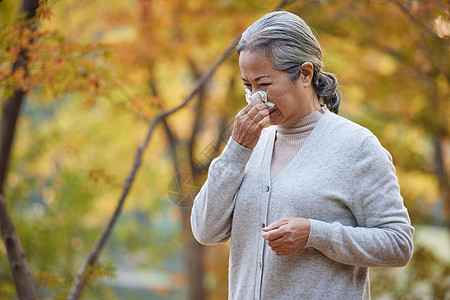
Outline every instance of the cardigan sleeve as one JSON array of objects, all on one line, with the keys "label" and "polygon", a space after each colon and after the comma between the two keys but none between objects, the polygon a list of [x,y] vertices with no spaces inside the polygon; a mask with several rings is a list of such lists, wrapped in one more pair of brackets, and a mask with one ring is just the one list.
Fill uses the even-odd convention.
[{"label": "cardigan sleeve", "polygon": [[245,148],[230,138],[228,143],[223,152],[220,156],[212,161],[208,173],[208,177],[205,183],[195,198],[191,213],[191,226],[194,237],[202,244],[213,244],[225,242],[229,239],[231,230],[231,225],[236,193],[243,179],[246,165],[253,151],[252,149]]},{"label": "cardigan sleeve", "polygon": [[375,136],[370,136],[364,140],[360,148],[350,179],[351,190],[348,205],[357,220],[357,227],[345,226],[337,222],[329,223],[312,219],[309,239],[306,246],[316,248],[329,258],[341,263],[368,267],[379,266],[393,267],[406,265],[411,258],[413,250],[413,239],[414,229],[411,225],[407,210],[404,205],[391,156],[381,145]]}]

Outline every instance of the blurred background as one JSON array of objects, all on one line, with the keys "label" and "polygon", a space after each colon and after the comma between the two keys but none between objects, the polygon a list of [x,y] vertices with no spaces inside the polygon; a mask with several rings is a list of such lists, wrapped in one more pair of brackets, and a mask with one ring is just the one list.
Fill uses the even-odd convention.
[{"label": "blurred background", "polygon": [[[135,160],[136,151],[145,138],[150,124],[158,114],[180,105],[194,89],[195,82],[210,69],[244,29],[263,15],[279,6],[300,16],[313,28],[324,51],[324,69],[337,75],[342,96],[341,115],[370,129],[393,156],[402,193],[416,231],[414,256],[407,267],[394,269],[374,268],[370,270],[372,299],[450,299],[450,65],[449,61],[450,7],[447,0],[306,0],[302,1],[192,0],[114,0],[40,1],[36,20],[26,22],[22,0],[2,0],[0,4],[0,96],[4,104],[20,95],[22,102],[14,131],[14,141],[7,166],[1,165],[4,198],[26,254],[26,259],[40,299],[66,299],[76,275],[113,213]],[[142,158],[142,162],[116,225],[94,268],[81,299],[227,299],[228,244],[204,247],[193,241],[189,223],[191,201],[206,178],[208,165],[226,143],[235,114],[246,104],[236,52],[232,51],[204,84],[199,87],[187,105],[159,121]],[[0,242],[0,299],[15,299],[16,293],[4,244]],[[26,62],[18,66],[25,50]]]}]

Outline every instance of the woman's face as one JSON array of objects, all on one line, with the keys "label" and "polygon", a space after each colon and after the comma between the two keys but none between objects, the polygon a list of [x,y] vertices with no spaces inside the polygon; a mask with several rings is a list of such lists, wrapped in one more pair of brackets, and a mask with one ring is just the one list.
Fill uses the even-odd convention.
[{"label": "woman's face", "polygon": [[287,77],[285,72],[273,68],[270,59],[266,53],[262,51],[244,51],[240,52],[239,61],[239,65],[244,86],[253,93],[257,91],[262,90],[267,93],[268,101],[275,103],[275,107],[271,110],[269,115],[270,119],[269,123],[273,125],[281,125],[293,122],[317,110],[321,108],[311,84],[312,74],[312,64],[311,67],[311,76],[305,74],[302,67],[302,73],[296,80],[292,81]]}]

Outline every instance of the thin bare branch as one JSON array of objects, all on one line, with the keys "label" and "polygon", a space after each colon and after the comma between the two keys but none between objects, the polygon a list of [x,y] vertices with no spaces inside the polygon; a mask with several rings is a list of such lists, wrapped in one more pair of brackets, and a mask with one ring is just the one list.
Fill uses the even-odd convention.
[{"label": "thin bare branch", "polygon": [[[203,108],[205,93],[203,87],[198,94],[198,99],[197,103],[195,107],[195,117],[192,128],[191,134],[187,142],[189,160],[192,172],[193,175],[201,172],[201,168],[196,164],[194,157],[194,147],[196,138],[201,128],[201,122],[203,115]],[[198,68],[193,60],[190,60],[190,64],[192,72],[197,79],[201,74]]]},{"label": "thin bare branch", "polygon": [[[165,117],[161,121],[161,122],[166,133],[169,144],[169,148],[172,158],[175,176],[177,177],[177,182],[180,182],[179,173],[179,165],[177,153],[177,149],[178,139],[173,133]],[[150,82],[150,86],[152,91],[152,95],[155,97],[159,97],[159,93],[156,86],[156,83],[152,75]],[[159,104],[158,107],[161,108],[161,104]]]}]

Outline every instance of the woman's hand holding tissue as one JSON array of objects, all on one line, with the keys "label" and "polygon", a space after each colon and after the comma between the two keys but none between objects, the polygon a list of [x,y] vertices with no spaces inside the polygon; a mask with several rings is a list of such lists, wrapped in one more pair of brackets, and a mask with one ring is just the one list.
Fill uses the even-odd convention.
[{"label": "woman's hand holding tissue", "polygon": [[269,123],[269,105],[266,104],[267,98],[263,101],[263,96],[260,92],[257,96],[253,95],[249,97],[246,97],[249,104],[245,107],[236,115],[233,127],[232,139],[244,147],[251,149],[255,147],[260,137],[262,129]]}]

